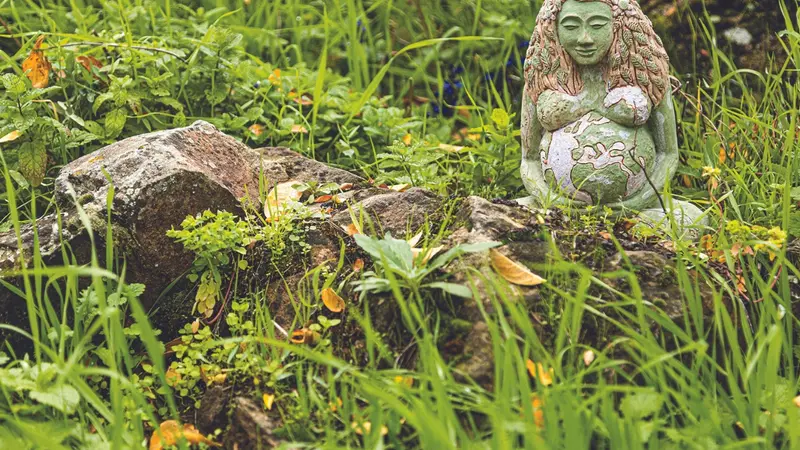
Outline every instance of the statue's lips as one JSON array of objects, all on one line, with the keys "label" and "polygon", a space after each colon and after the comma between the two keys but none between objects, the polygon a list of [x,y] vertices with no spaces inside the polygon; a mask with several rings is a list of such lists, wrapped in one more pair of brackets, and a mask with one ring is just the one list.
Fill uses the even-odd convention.
[{"label": "statue's lips", "polygon": [[584,57],[589,57],[594,56],[594,55],[597,51],[597,49],[576,49],[575,52],[581,56]]}]

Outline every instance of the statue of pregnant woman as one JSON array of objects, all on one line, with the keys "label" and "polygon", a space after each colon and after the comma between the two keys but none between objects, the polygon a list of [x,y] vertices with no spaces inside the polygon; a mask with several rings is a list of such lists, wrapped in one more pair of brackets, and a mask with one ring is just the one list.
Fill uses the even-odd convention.
[{"label": "statue of pregnant woman", "polygon": [[674,174],[678,163],[678,144],[667,54],[651,23],[635,0],[546,0],[540,11],[525,62],[526,83],[522,111],[522,180],[532,196],[520,201],[527,204],[567,204],[571,207],[606,206],[620,214],[633,212],[650,224],[669,226],[673,217],[680,230],[698,224],[703,213],[689,202],[662,201],[661,191]]}]

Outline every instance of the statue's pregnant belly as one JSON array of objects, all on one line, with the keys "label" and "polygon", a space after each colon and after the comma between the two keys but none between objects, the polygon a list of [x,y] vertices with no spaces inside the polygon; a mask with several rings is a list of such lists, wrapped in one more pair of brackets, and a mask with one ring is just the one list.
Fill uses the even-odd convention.
[{"label": "statue's pregnant belly", "polygon": [[576,121],[552,132],[545,132],[540,147],[542,167],[545,177],[551,185],[576,200],[593,204],[610,203],[625,200],[643,188],[647,182],[647,174],[651,173],[655,159],[655,146],[648,127],[631,128],[614,122],[595,113],[589,113]]}]

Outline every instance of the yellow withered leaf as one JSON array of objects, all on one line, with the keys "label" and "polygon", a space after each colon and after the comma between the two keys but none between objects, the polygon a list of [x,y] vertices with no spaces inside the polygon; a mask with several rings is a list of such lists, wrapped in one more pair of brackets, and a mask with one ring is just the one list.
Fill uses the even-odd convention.
[{"label": "yellow withered leaf", "polygon": [[17,130],[15,130],[11,132],[2,137],[0,137],[0,143],[10,142],[15,140],[19,138],[22,134]]},{"label": "yellow withered leaf", "polygon": [[526,268],[510,259],[495,249],[490,249],[490,255],[491,263],[495,270],[506,280],[514,284],[524,286],[536,286],[545,283],[546,280],[532,273]]},{"label": "yellow withered leaf", "polygon": [[49,74],[51,65],[44,54],[40,47],[45,38],[45,35],[40,35],[37,39],[31,52],[22,64],[22,68],[26,75],[31,80],[33,88],[43,88],[47,87]]},{"label": "yellow withered leaf", "polygon": [[159,428],[154,431],[150,441],[149,450],[161,450],[166,446],[173,446],[179,443],[181,439],[185,439],[188,444],[198,444],[202,443],[209,446],[220,447],[221,445],[207,438],[192,425],[186,423],[182,428],[176,420],[168,420],[160,424]]},{"label": "yellow withered leaf", "polygon": [[264,405],[267,410],[271,410],[274,402],[275,396],[272,394],[265,394],[267,393],[263,394],[263,398]]},{"label": "yellow withered leaf", "polygon": [[531,360],[529,358],[526,362],[526,367],[531,377],[538,380],[541,384],[545,386],[549,386],[553,384],[554,371],[551,367],[549,370],[545,370],[544,367],[541,363],[535,363]]},{"label": "yellow withered leaf", "polygon": [[331,288],[325,288],[321,293],[322,300],[325,306],[331,311],[335,313],[338,313],[344,310],[345,304],[344,300]]},{"label": "yellow withered leaf", "polygon": [[412,248],[412,253],[415,260],[419,257],[420,254],[423,254],[421,263],[424,264],[426,263],[435,256],[443,250],[444,246],[439,246],[435,247],[423,249],[417,248]]}]

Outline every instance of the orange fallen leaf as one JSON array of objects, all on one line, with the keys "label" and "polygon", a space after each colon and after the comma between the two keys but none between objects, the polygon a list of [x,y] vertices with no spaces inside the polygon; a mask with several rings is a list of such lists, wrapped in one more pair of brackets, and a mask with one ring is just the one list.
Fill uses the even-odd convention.
[{"label": "orange fallen leaf", "polygon": [[200,325],[200,323],[199,318],[196,318],[193,322],[191,326],[191,330],[193,334],[195,334],[199,331]]},{"label": "orange fallen leaf", "polygon": [[181,374],[177,372],[177,370],[171,367],[166,371],[165,376],[166,382],[170,387],[174,387],[180,382],[182,378]]},{"label": "orange fallen leaf", "polygon": [[264,393],[262,398],[264,403],[264,405],[267,410],[271,410],[274,402],[275,396],[272,394],[268,394]]},{"label": "orange fallen leaf", "polygon": [[190,444],[197,444],[201,443],[215,447],[220,447],[221,445],[207,438],[201,433],[191,424],[185,424],[182,428],[176,420],[168,420],[161,423],[158,429],[154,431],[150,441],[149,450],[161,450],[166,446],[173,446],[179,443],[183,439]]},{"label": "orange fallen leaf", "polygon": [[339,189],[342,191],[347,191],[351,190],[354,186],[354,184],[352,183],[345,183],[341,185],[340,184]]},{"label": "orange fallen leaf", "polygon": [[4,136],[0,138],[0,143],[10,142],[15,140],[19,138],[21,134],[18,130],[14,130]]},{"label": "orange fallen leaf", "polygon": [[344,310],[345,306],[345,302],[333,289],[329,288],[325,288],[321,294],[322,300],[325,306],[331,311],[335,313],[338,313]]},{"label": "orange fallen leaf", "polygon": [[546,280],[532,273],[528,269],[513,261],[495,249],[490,249],[490,255],[491,263],[494,268],[503,278],[511,283],[523,286],[536,286],[545,283]]},{"label": "orange fallen leaf", "polygon": [[263,134],[264,128],[261,124],[253,124],[248,128],[251,133],[255,136],[259,136]]},{"label": "orange fallen leaf", "polygon": [[553,384],[554,371],[551,367],[549,370],[545,370],[541,363],[535,363],[531,360],[529,358],[526,362],[526,367],[531,377],[538,380],[541,384],[545,386],[549,386]]},{"label": "orange fallen leaf", "polygon": [[310,97],[309,95],[305,94],[297,98],[296,96],[293,100],[293,101],[301,105],[302,106],[306,106],[313,105],[313,101]]},{"label": "orange fallen leaf", "polygon": [[611,240],[612,237],[610,233],[606,231],[601,231],[597,234],[605,240]]},{"label": "orange fallen leaf", "polygon": [[543,407],[543,402],[537,394],[533,394],[531,398],[531,402],[533,410],[534,416],[534,421],[536,426],[540,429],[544,427],[544,415],[542,407]]},{"label": "orange fallen leaf", "polygon": [[92,74],[92,67],[101,68],[104,66],[98,59],[93,56],[89,55],[81,55],[76,57],[76,61],[84,67],[88,71]]},{"label": "orange fallen leaf", "polygon": [[347,231],[348,236],[353,236],[357,234],[363,234],[361,229],[358,225],[354,223],[350,223],[346,228],[346,233]]},{"label": "orange fallen leaf", "polygon": [[333,196],[329,194],[325,195],[323,195],[315,198],[314,201],[314,203],[324,203],[329,201],[333,199]]},{"label": "orange fallen leaf", "polygon": [[296,124],[291,126],[291,133],[300,133],[307,134],[308,130],[302,125]]},{"label": "orange fallen leaf", "polygon": [[354,262],[353,267],[353,271],[356,272],[363,270],[365,264],[363,259],[359,258]]},{"label": "orange fallen leaf", "polygon": [[40,48],[45,36],[41,34],[37,39],[31,52],[27,58],[22,62],[22,68],[26,75],[31,80],[33,88],[43,88],[47,87],[49,74],[51,65]]}]

